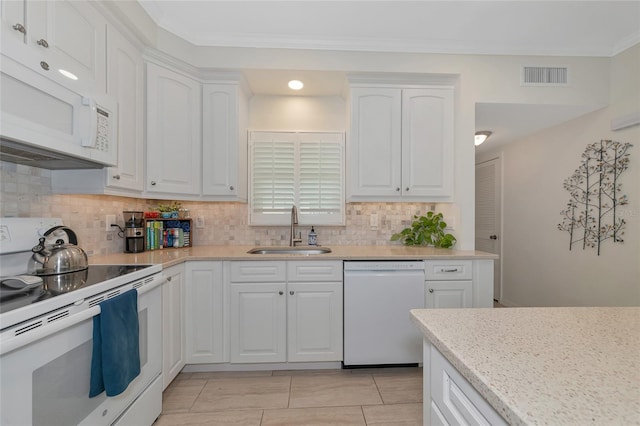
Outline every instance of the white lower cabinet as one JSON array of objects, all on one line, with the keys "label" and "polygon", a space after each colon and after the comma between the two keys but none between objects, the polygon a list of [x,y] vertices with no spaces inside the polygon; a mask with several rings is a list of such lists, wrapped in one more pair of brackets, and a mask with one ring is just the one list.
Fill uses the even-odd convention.
[{"label": "white lower cabinet", "polygon": [[495,410],[482,396],[429,341],[425,340],[424,345],[424,403],[423,408],[424,424],[437,425],[490,425],[494,426],[507,425],[506,421]]},{"label": "white lower cabinet", "polygon": [[231,352],[230,359],[232,363],[311,362],[342,361],[342,261],[290,261],[284,262],[260,261],[232,262],[230,284],[230,332]]},{"label": "white lower cabinet", "polygon": [[223,276],[223,261],[192,261],[186,263],[186,356],[188,364],[219,363],[227,361],[225,354],[226,347],[225,342],[224,321]]},{"label": "white lower cabinet", "polygon": [[473,261],[467,260],[440,260],[436,261],[425,261],[425,308],[468,308],[473,307]]},{"label": "white lower cabinet", "polygon": [[232,283],[230,287],[230,333],[231,349],[230,362],[235,363],[241,363],[286,362],[286,356],[286,283]]},{"label": "white lower cabinet", "polygon": [[163,342],[162,381],[164,390],[182,369],[185,365],[185,286],[184,267],[183,264],[171,267],[163,271],[163,275],[167,277],[167,281],[162,288],[162,320]]}]

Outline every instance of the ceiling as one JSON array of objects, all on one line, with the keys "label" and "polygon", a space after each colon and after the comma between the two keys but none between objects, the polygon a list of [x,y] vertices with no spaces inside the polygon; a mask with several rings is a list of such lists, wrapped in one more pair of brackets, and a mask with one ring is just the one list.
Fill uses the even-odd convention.
[{"label": "ceiling", "polygon": [[[137,0],[159,26],[196,45],[209,46],[275,48],[292,48],[324,50],[436,53],[586,56],[611,57],[640,41],[640,0],[630,1],[450,1],[341,1],[335,0],[313,1],[275,1]],[[477,148],[478,153],[590,112],[596,107],[544,105],[477,104],[476,109],[476,130],[493,130],[490,142]],[[298,94],[304,96],[333,96],[342,94],[346,75],[341,72],[277,70],[256,70],[243,70],[254,94],[265,95],[290,95],[285,83],[293,78],[304,80],[305,88]]]}]

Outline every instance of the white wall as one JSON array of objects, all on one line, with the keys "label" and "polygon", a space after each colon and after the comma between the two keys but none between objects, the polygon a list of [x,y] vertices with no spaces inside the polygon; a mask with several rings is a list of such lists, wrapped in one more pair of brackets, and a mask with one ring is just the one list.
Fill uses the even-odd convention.
[{"label": "white wall", "polygon": [[[494,154],[502,156],[503,170],[502,303],[515,306],[581,306],[604,305],[640,305],[640,125],[615,132],[610,129],[611,119],[640,109],[640,44],[612,59],[611,102],[610,106],[541,132],[506,146],[502,151]],[[628,220],[623,243],[614,243],[609,239],[602,244],[600,257],[593,249],[582,250],[581,246],[569,251],[569,233],[556,229],[561,220],[560,214],[569,200],[569,192],[563,188],[563,182],[578,166],[586,146],[602,139],[610,139],[634,144],[630,151],[630,166],[621,177],[622,192],[629,197],[629,205],[620,207],[619,212]]]},{"label": "white wall", "polygon": [[262,96],[258,95],[251,98],[250,105],[250,116],[249,129],[254,130],[281,131],[330,131],[345,132],[347,115],[345,99],[337,96],[315,97],[291,96]]}]

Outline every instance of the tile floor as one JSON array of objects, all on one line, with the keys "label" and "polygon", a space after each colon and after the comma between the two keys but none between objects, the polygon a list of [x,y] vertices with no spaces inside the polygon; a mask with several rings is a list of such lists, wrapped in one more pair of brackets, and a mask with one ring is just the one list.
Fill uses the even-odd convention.
[{"label": "tile floor", "polygon": [[401,426],[422,425],[422,368],[387,368],[382,369],[277,371],[190,373],[181,373],[164,392],[162,414],[154,426],[193,425],[255,426],[376,425]]}]

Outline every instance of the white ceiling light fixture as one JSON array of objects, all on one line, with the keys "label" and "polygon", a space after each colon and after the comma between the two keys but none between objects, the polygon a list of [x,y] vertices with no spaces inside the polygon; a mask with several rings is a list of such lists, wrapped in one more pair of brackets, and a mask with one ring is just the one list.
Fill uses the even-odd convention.
[{"label": "white ceiling light fixture", "polygon": [[292,80],[288,82],[288,87],[293,90],[301,90],[304,86],[304,85],[301,81],[297,80]]},{"label": "white ceiling light fixture", "polygon": [[478,146],[485,142],[488,137],[491,136],[492,132],[490,131],[477,131],[475,134],[475,146]]}]

